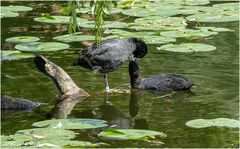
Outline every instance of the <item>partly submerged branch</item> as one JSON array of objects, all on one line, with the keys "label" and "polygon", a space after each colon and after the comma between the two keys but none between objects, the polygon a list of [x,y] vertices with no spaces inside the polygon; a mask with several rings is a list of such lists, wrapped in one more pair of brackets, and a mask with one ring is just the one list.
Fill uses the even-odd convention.
[{"label": "partly submerged branch", "polygon": [[50,61],[46,58],[42,56],[36,56],[34,60],[35,63],[37,68],[42,72],[51,78],[54,82],[57,87],[59,93],[58,96],[59,99],[57,100],[61,101],[69,99],[74,99],[88,97],[89,95],[87,92],[80,88],[75,84],[71,78],[63,69],[52,62]]}]

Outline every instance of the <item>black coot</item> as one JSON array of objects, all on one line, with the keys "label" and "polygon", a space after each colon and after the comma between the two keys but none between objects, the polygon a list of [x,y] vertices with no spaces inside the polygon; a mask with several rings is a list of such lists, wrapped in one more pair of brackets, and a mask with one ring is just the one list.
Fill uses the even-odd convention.
[{"label": "black coot", "polygon": [[144,57],[147,53],[148,49],[147,46],[144,41],[141,40],[137,38],[126,38],[118,39],[120,38],[116,38],[112,39],[104,40],[101,44],[97,45],[96,43],[91,46],[88,47],[82,51],[79,57],[73,64],[74,66],[78,65],[96,72],[104,73],[104,77],[106,82],[106,90],[108,93],[109,89],[108,81],[107,77],[107,73],[111,72],[119,68],[128,58],[133,57],[140,58]]},{"label": "black coot", "polygon": [[185,90],[189,89],[194,85],[191,83],[185,78],[181,76],[173,74],[160,74],[152,76],[148,78],[142,78],[140,72],[139,67],[136,61],[132,60],[131,60],[129,64],[129,76],[130,74],[131,87],[134,88],[148,90],[159,90],[163,91],[180,90]]}]

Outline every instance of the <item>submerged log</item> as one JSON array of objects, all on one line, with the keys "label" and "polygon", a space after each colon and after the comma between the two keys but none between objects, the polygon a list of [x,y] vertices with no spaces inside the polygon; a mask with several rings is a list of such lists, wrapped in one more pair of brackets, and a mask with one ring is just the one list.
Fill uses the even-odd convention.
[{"label": "submerged log", "polygon": [[57,102],[55,106],[51,111],[49,116],[54,118],[59,119],[67,118],[67,115],[70,114],[76,103],[78,103],[82,101],[87,97],[90,95],[85,91],[77,86],[73,81],[69,75],[60,67],[52,62],[46,58],[42,56],[36,56],[34,60],[35,63],[37,68],[42,72],[51,78],[55,84],[58,90],[58,95]]}]

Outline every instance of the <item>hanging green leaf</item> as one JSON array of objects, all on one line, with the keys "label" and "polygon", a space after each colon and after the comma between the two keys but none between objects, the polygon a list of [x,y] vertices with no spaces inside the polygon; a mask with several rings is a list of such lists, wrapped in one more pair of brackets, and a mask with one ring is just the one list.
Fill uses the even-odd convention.
[{"label": "hanging green leaf", "polygon": [[212,51],[216,49],[216,47],[209,45],[205,44],[193,43],[183,43],[185,44],[176,45],[172,44],[164,45],[160,47],[157,47],[158,50],[161,50],[175,52],[201,52]]},{"label": "hanging green leaf", "polygon": [[63,50],[69,48],[69,45],[67,44],[56,42],[32,42],[30,43],[24,43],[16,45],[15,48],[21,51],[32,52],[45,52],[54,51]]},{"label": "hanging green leaf", "polygon": [[17,36],[19,37],[14,37],[8,38],[5,40],[6,42],[17,43],[33,42],[35,42],[39,40],[40,40],[40,38],[31,36]]},{"label": "hanging green leaf", "polygon": [[55,119],[42,121],[34,123],[33,122],[33,126],[38,127],[49,127],[51,128],[58,127],[58,126],[64,129],[90,129],[104,127],[109,126],[106,123],[106,121],[97,119],[90,119],[76,118],[73,118],[69,119]]},{"label": "hanging green leaf", "polygon": [[186,125],[189,127],[195,128],[199,128],[214,127],[214,126],[219,127],[224,127],[235,128],[239,128],[240,125],[239,120],[232,119],[226,118],[218,118],[214,119],[198,119],[192,120],[187,122]]},{"label": "hanging green leaf", "polygon": [[99,134],[99,137],[101,137],[105,139],[116,140],[145,140],[149,138],[154,138],[154,136],[165,137],[167,135],[161,132],[153,131],[149,130],[131,129],[107,129]]}]

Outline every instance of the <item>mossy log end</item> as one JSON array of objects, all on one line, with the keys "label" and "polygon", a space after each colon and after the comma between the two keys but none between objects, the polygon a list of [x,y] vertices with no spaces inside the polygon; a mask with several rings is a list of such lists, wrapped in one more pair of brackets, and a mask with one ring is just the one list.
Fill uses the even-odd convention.
[{"label": "mossy log end", "polygon": [[57,87],[58,91],[58,101],[71,100],[79,99],[83,99],[89,96],[89,94],[85,91],[77,86],[73,81],[69,75],[60,67],[49,60],[43,56],[39,55],[41,56],[36,56],[34,60],[35,63],[37,68],[42,72],[51,78]]}]

